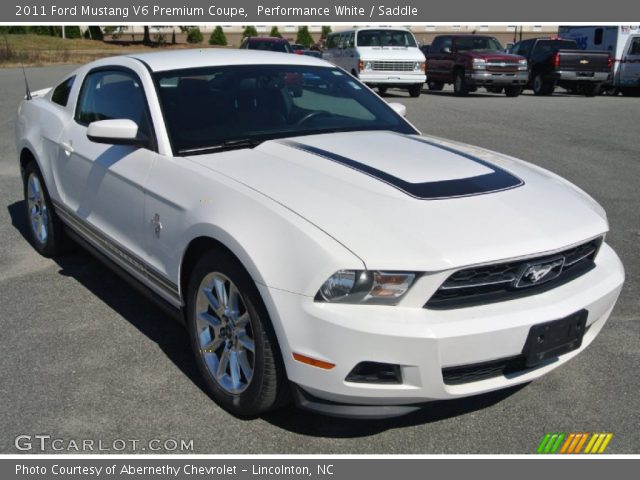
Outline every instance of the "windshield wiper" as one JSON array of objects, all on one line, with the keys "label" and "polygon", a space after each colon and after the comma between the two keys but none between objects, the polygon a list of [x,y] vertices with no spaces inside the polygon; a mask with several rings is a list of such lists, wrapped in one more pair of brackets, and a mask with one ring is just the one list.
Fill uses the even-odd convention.
[{"label": "windshield wiper", "polygon": [[242,139],[228,140],[218,144],[209,146],[187,149],[178,150],[178,154],[200,154],[225,151],[244,148],[252,148],[257,146],[262,143],[262,140],[250,139]]}]

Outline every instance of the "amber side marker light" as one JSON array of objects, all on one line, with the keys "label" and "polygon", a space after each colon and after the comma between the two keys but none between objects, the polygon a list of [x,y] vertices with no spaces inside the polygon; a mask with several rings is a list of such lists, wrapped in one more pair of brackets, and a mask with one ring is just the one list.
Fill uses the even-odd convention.
[{"label": "amber side marker light", "polygon": [[297,353],[293,353],[293,357],[296,361],[326,370],[330,370],[334,368],[336,364],[334,364],[316,359],[302,355]]}]

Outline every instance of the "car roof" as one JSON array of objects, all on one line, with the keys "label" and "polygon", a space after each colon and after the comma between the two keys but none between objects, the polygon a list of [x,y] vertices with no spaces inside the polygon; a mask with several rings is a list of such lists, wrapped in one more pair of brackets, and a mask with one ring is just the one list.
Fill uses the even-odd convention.
[{"label": "car roof", "polygon": [[310,56],[294,55],[285,53],[257,50],[213,48],[203,48],[201,49],[177,50],[168,50],[160,52],[133,54],[128,56],[144,62],[153,72],[181,69],[196,68],[211,66],[242,65],[276,64],[283,65],[303,65],[327,67],[334,67],[330,63]]}]

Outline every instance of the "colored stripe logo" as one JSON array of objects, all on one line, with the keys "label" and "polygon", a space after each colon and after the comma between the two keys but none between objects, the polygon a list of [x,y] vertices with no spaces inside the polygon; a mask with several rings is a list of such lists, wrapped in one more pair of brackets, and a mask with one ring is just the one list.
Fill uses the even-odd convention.
[{"label": "colored stripe logo", "polygon": [[613,437],[613,433],[546,433],[543,437],[538,446],[536,452],[539,454],[600,454],[604,453],[610,442]]}]

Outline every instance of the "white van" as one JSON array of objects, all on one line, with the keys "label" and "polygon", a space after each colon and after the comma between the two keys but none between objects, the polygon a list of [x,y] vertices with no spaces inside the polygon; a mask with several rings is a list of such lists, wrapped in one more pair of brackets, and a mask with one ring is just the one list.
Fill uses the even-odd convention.
[{"label": "white van", "polygon": [[426,80],[425,69],[425,57],[420,50],[413,34],[408,29],[388,27],[374,27],[370,28],[359,28],[332,33],[327,37],[326,50],[322,57],[349,72],[371,87],[377,87],[380,93],[384,93],[388,88],[407,88],[411,97],[418,97]]},{"label": "white van", "polygon": [[601,50],[608,51],[614,60],[613,72],[608,84],[612,87],[614,92],[620,91],[624,94],[635,95],[640,95],[640,26],[561,26],[558,33],[561,37],[575,40],[582,50]]}]

